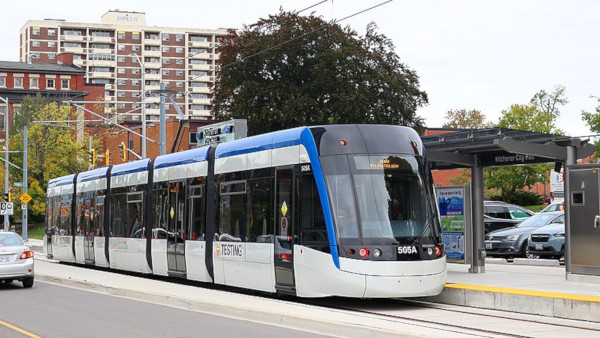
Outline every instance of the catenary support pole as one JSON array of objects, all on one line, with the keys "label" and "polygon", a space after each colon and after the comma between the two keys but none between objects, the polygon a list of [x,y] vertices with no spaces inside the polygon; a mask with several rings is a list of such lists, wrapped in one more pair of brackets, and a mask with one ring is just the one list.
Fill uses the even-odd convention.
[{"label": "catenary support pole", "polygon": [[160,141],[159,139],[160,147],[160,155],[166,155],[166,109],[165,104],[166,106],[165,93],[165,83],[161,81],[160,88],[160,92],[161,90],[160,97]]},{"label": "catenary support pole", "polygon": [[475,273],[484,273],[485,271],[484,227],[484,212],[483,208],[484,200],[483,193],[484,189],[483,176],[483,167],[480,155],[474,155],[474,164],[472,167],[472,176],[471,180],[472,194],[472,223],[473,227],[472,231],[473,237],[472,265],[468,272]]},{"label": "catenary support pole", "polygon": [[[26,125],[24,128],[23,153],[23,194],[28,193],[28,132],[28,128]],[[28,241],[28,204],[24,202],[22,210],[22,237],[24,241]]]},{"label": "catenary support pole", "polygon": [[[5,132],[5,190],[5,194],[6,202],[8,202],[9,186],[9,138],[9,101],[7,97],[5,101],[6,105],[6,112],[4,116]],[[9,215],[4,215],[4,228],[7,232],[10,228],[10,220]]]},{"label": "catenary support pole", "polygon": [[573,146],[567,146],[567,156],[566,161],[564,164],[564,178],[563,182],[564,186],[563,191],[564,191],[565,235],[566,246],[565,251],[565,271],[567,275],[571,273],[571,239],[570,206],[571,200],[569,182],[569,176],[567,167],[573,165],[577,165],[577,148]]}]

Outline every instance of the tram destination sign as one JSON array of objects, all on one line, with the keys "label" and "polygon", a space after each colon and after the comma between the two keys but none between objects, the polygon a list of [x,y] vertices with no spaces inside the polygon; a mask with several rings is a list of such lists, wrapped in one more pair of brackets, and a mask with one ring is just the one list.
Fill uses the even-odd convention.
[{"label": "tram destination sign", "polygon": [[217,123],[201,127],[198,127],[196,137],[198,147],[208,144],[227,142],[233,140],[247,137],[247,121],[244,119],[236,119]]}]

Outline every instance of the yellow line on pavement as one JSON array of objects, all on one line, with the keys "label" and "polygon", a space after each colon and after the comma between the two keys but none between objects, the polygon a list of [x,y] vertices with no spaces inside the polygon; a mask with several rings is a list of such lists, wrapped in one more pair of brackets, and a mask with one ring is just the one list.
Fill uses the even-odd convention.
[{"label": "yellow line on pavement", "polygon": [[479,291],[499,293],[512,294],[516,295],[529,296],[561,299],[592,302],[600,302],[600,296],[578,294],[574,294],[555,292],[542,291],[511,288],[497,287],[466,284],[458,284],[448,283],[444,286],[448,288],[470,290]]},{"label": "yellow line on pavement", "polygon": [[41,338],[41,337],[32,333],[27,331],[8,323],[1,320],[0,321],[0,325],[2,325],[9,328],[19,332],[30,337],[35,338]]}]

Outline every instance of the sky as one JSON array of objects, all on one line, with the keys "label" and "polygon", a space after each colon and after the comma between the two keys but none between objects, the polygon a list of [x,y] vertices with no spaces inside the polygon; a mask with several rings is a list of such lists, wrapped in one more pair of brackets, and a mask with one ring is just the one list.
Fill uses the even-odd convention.
[{"label": "sky", "polygon": [[[584,136],[592,134],[581,118],[581,110],[593,112],[599,103],[593,96],[600,96],[600,1],[589,0],[394,0],[393,1],[340,22],[344,26],[349,25],[362,36],[368,23],[375,22],[380,32],[392,40],[403,63],[419,74],[421,89],[428,94],[429,104],[416,112],[425,119],[426,127],[434,128],[442,126],[446,112],[451,109],[478,109],[490,120],[497,123],[502,111],[514,104],[527,104],[535,93],[542,89],[551,92],[556,85],[565,85],[569,103],[562,107],[557,126],[571,136]],[[220,28],[241,28],[282,9],[287,11],[300,10],[320,2],[316,0],[237,0],[197,1],[63,0],[47,1],[3,1],[3,18],[0,23],[0,61],[18,61],[19,30],[27,21],[48,18],[77,22],[99,23],[101,16],[109,10],[119,9],[146,13],[146,25],[213,29]],[[330,0],[302,13],[313,11],[327,20],[340,19],[386,1],[382,0]]]}]

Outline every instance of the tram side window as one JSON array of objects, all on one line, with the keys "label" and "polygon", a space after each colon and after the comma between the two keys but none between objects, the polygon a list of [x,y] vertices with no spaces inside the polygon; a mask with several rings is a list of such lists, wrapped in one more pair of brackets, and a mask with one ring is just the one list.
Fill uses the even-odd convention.
[{"label": "tram side window", "polygon": [[78,237],[83,235],[83,231],[85,219],[84,218],[86,213],[85,198],[85,194],[83,193],[78,193],[76,196],[76,210],[75,208],[76,216],[75,233]]},{"label": "tram side window", "polygon": [[144,238],[145,234],[143,230],[143,216],[144,196],[143,192],[133,192],[127,194],[127,212],[126,214],[127,220],[124,225],[124,232],[126,237],[135,238]]},{"label": "tram side window", "polygon": [[72,219],[71,210],[72,200],[70,195],[65,194],[61,196],[60,200],[58,200],[58,210],[60,210],[58,216],[57,226],[58,226],[60,235],[71,235],[71,223]]},{"label": "tram side window", "polygon": [[313,175],[303,175],[300,179],[301,181],[299,185],[302,188],[297,191],[300,195],[297,199],[299,202],[299,226],[296,230],[299,232],[300,244],[315,248],[324,251],[329,251],[329,246],[326,226],[321,204]]},{"label": "tram side window", "polygon": [[251,242],[262,242],[262,239],[273,233],[272,214],[273,216],[273,195],[272,190],[273,182],[273,178],[262,178],[264,179],[249,180],[247,185],[248,189],[247,195],[248,201],[248,209],[249,217],[247,235],[247,240]]},{"label": "tram side window", "polygon": [[111,198],[111,219],[109,227],[110,231],[110,236],[115,237],[125,237],[125,222],[127,221],[126,217],[127,217],[126,211],[127,193],[114,193]]},{"label": "tram side window", "polygon": [[188,197],[189,195],[190,215],[189,232],[192,240],[205,240],[206,227],[205,220],[205,210],[204,189],[204,185],[197,184],[198,182],[202,182],[202,177],[198,177],[197,179],[193,179],[188,182],[189,188]]},{"label": "tram side window", "polygon": [[220,184],[219,216],[219,224],[215,234],[215,240],[222,241],[247,241],[246,235],[247,225],[246,205],[247,201],[246,190],[246,181],[236,182],[228,182]]},{"label": "tram side window", "polygon": [[45,228],[45,232],[48,236],[52,234],[52,228],[54,223],[53,210],[54,199],[57,197],[48,197],[46,201],[46,207],[45,222],[44,226]]},{"label": "tram side window", "polygon": [[154,184],[154,211],[153,209],[154,217],[154,222],[153,237],[157,239],[166,239],[167,237],[168,206],[168,182],[160,182]]}]

